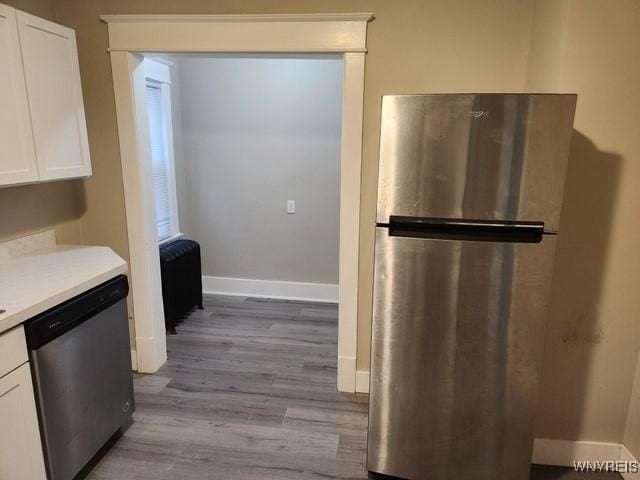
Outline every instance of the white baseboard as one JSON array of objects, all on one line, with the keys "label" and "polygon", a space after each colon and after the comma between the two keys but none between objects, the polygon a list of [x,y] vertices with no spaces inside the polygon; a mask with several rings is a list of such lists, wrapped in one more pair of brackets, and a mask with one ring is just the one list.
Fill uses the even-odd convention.
[{"label": "white baseboard", "polygon": [[[575,467],[574,462],[578,461],[591,462],[628,462],[627,465],[638,465],[638,461],[623,444],[598,442],[545,439],[537,438],[534,442],[534,447],[532,463],[546,465],[570,467]],[[626,480],[640,480],[640,473],[632,473],[621,471],[622,477]]]},{"label": "white baseboard", "polygon": [[343,392],[354,393],[356,390],[355,380],[356,376],[356,358],[352,357],[340,356],[339,354],[337,365],[337,387],[338,391]]},{"label": "white baseboard", "polygon": [[[625,462],[629,465],[633,464],[638,465],[638,461],[623,444],[599,442],[563,440],[536,438],[534,444],[532,463],[543,465],[560,466],[574,468],[574,461],[603,462],[619,461]],[[355,374],[355,391],[359,393],[369,393],[369,382],[370,372],[358,370]],[[640,473],[632,473],[620,472],[624,480],[640,480]],[[347,359],[344,359],[345,367],[345,375],[347,372]],[[352,367],[355,368],[355,360]]]},{"label": "white baseboard", "polygon": [[203,276],[202,281],[204,294],[219,294],[243,296],[285,299],[338,303],[338,284],[326,284],[247,279],[225,277]]},{"label": "white baseboard", "polygon": [[167,361],[167,353],[166,348],[160,349],[157,347],[155,338],[136,337],[136,365],[138,373],[154,373]]},{"label": "white baseboard", "polygon": [[[629,464],[640,465],[638,460],[633,455],[623,443],[620,451],[620,460]],[[640,472],[622,472],[621,475],[625,480],[640,480]]]},{"label": "white baseboard", "polygon": [[132,369],[133,371],[137,371],[138,369],[137,357],[137,353],[134,349],[130,351],[131,355],[131,359]]},{"label": "white baseboard", "polygon": [[546,465],[573,467],[575,461],[600,461],[619,460],[621,444],[613,443],[563,440],[536,438],[534,444],[532,463]]},{"label": "white baseboard", "polygon": [[359,371],[361,370],[355,372],[355,391],[358,393],[369,393],[369,371]]}]

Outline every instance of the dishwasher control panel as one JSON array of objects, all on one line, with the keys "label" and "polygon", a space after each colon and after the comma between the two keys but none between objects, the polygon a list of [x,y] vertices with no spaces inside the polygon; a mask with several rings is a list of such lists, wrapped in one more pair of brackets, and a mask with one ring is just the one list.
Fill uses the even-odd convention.
[{"label": "dishwasher control panel", "polygon": [[128,295],[129,289],[126,275],[120,275],[71,299],[38,315],[25,323],[25,331],[28,349],[33,350],[41,347],[85,321],[97,313],[107,308]]}]

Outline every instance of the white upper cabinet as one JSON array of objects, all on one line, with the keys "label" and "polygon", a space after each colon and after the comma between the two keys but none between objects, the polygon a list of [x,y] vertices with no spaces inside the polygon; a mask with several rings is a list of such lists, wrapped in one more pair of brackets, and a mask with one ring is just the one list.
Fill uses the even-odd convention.
[{"label": "white upper cabinet", "polygon": [[88,176],[91,174],[91,168],[75,35],[73,30],[17,10],[17,19],[27,93],[29,102],[32,129],[40,180],[50,180]]},{"label": "white upper cabinet", "polygon": [[0,186],[83,177],[91,175],[91,166],[75,35],[73,30],[4,5],[0,5]]},{"label": "white upper cabinet", "polygon": [[16,11],[12,8],[0,4],[0,180],[0,185],[6,185],[33,182],[39,179],[31,127],[28,104],[16,19]]}]

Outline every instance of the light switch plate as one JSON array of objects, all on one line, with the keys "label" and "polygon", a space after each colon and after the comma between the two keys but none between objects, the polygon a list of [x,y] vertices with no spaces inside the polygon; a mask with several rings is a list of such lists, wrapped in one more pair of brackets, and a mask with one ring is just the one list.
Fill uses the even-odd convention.
[{"label": "light switch plate", "polygon": [[296,204],[295,200],[287,200],[287,213],[290,214],[295,214],[296,212]]}]

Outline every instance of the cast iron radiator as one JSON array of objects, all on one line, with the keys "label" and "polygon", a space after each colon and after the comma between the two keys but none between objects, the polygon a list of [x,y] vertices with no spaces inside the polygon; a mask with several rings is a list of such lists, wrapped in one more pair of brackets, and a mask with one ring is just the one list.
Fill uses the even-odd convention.
[{"label": "cast iron radiator", "polygon": [[201,265],[200,245],[195,241],[183,239],[160,246],[160,265],[163,301],[166,327],[168,331],[175,333],[175,327],[181,320],[185,314],[195,307],[203,309]]}]

